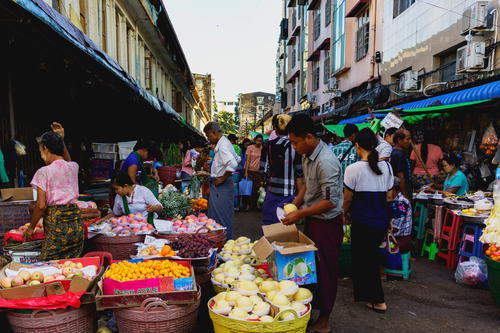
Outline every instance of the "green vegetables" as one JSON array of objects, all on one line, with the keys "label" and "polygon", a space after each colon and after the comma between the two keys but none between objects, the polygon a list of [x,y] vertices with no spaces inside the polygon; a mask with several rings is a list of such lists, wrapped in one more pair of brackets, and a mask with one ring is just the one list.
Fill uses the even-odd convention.
[{"label": "green vegetables", "polygon": [[178,165],[182,163],[182,158],[180,150],[178,145],[176,144],[170,144],[165,152],[165,148],[163,157],[164,161],[164,165],[170,166],[171,165]]},{"label": "green vegetables", "polygon": [[178,192],[174,191],[168,191],[160,194],[159,200],[163,207],[162,211],[159,213],[160,218],[165,219],[169,218],[172,219],[181,217],[186,216],[191,206],[187,198]]}]

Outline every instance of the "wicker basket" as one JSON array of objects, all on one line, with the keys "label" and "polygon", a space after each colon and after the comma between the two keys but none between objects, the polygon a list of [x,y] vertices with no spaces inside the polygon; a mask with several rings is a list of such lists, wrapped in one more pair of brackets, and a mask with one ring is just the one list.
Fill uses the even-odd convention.
[{"label": "wicker basket", "polygon": [[[213,299],[208,302],[209,308],[209,314],[213,324],[215,333],[275,333],[305,333],[307,328],[307,324],[310,318],[311,313],[310,309],[303,317],[298,317],[296,312],[292,309],[285,310],[276,316],[274,322],[265,322],[247,321],[232,319],[226,316],[217,314],[210,309],[210,304],[214,302]],[[285,321],[279,321],[278,318],[284,313],[292,313],[295,315],[296,319]]]},{"label": "wicker basket", "polygon": [[117,236],[110,236],[98,235],[91,239],[94,244],[97,251],[101,251],[108,252],[112,254],[114,260],[128,260],[133,255],[137,253],[137,247],[134,243],[143,243],[145,236],[143,235]]},{"label": "wicker basket", "polygon": [[218,264],[214,264],[211,268],[207,270],[207,269],[198,268],[194,267],[195,271],[195,276],[197,284],[202,285],[206,283],[211,279],[212,273],[215,269],[217,265]]},{"label": "wicker basket", "polygon": [[140,307],[113,310],[115,315],[118,328],[120,333],[139,333],[162,332],[188,333],[193,332],[197,321],[199,305],[200,305],[201,288],[198,286],[198,294],[195,303],[186,305],[169,305],[164,301],[158,298],[149,298],[144,301]]},{"label": "wicker basket", "polygon": [[38,310],[34,310],[31,314],[19,313],[11,311],[7,312],[7,317],[12,329],[13,333],[87,333],[96,331],[96,318],[95,305],[84,305],[78,309],[70,308],[62,310],[50,310],[46,311]]},{"label": "wicker basket", "polygon": [[88,208],[80,208],[80,213],[83,220],[84,221],[86,221],[99,218],[101,217],[101,214],[99,210],[98,209]]},{"label": "wicker basket", "polygon": [[[226,230],[222,229],[219,230],[211,231],[204,233],[202,233],[203,236],[213,241],[214,241],[215,245],[214,245],[218,250],[218,252],[222,249],[226,240],[226,234],[227,236]],[[160,238],[165,239],[171,241],[173,241],[187,234],[156,234],[156,238]],[[207,229],[209,229],[207,227],[201,227],[195,232],[198,233],[202,230]]]},{"label": "wicker basket", "polygon": [[176,179],[177,169],[176,167],[168,166],[162,166],[164,167],[159,167],[157,168],[159,177],[164,186],[171,184],[174,184]]}]

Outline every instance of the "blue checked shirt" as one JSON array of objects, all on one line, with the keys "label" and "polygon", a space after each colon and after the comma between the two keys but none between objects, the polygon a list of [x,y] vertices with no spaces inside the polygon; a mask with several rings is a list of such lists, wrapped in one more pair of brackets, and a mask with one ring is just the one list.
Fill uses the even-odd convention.
[{"label": "blue checked shirt", "polygon": [[345,171],[348,166],[360,160],[359,156],[357,155],[355,146],[352,145],[351,141],[345,140],[340,143],[336,145],[334,145],[331,149],[334,155],[338,158],[339,162],[347,151],[347,156],[341,162],[342,173],[345,174]]},{"label": "blue checked shirt", "polygon": [[392,234],[395,236],[406,236],[411,235],[412,229],[412,213],[411,204],[408,199],[404,197],[402,193],[400,192],[391,204],[393,213],[392,226],[398,230]]}]

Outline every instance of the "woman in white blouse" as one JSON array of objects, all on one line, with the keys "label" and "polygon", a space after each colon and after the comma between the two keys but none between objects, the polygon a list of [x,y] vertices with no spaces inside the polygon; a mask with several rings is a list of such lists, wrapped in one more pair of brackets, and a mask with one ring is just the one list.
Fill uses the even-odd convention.
[{"label": "woman in white blouse", "polygon": [[148,216],[148,222],[151,223],[155,213],[162,210],[162,206],[151,191],[147,187],[136,184],[134,184],[128,175],[124,173],[120,173],[114,178],[112,186],[116,193],[117,193],[113,209],[113,215],[117,216],[140,213],[144,216]]}]

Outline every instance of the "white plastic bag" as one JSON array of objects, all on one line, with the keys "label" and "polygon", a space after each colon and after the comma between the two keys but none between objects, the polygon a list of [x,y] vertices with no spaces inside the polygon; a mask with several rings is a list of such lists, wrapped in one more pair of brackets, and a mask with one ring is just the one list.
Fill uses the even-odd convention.
[{"label": "white plastic bag", "polygon": [[469,261],[461,262],[458,266],[455,273],[455,278],[457,283],[466,285],[470,286],[474,286],[484,282],[487,278],[487,266],[483,259],[474,256],[470,257]]}]

